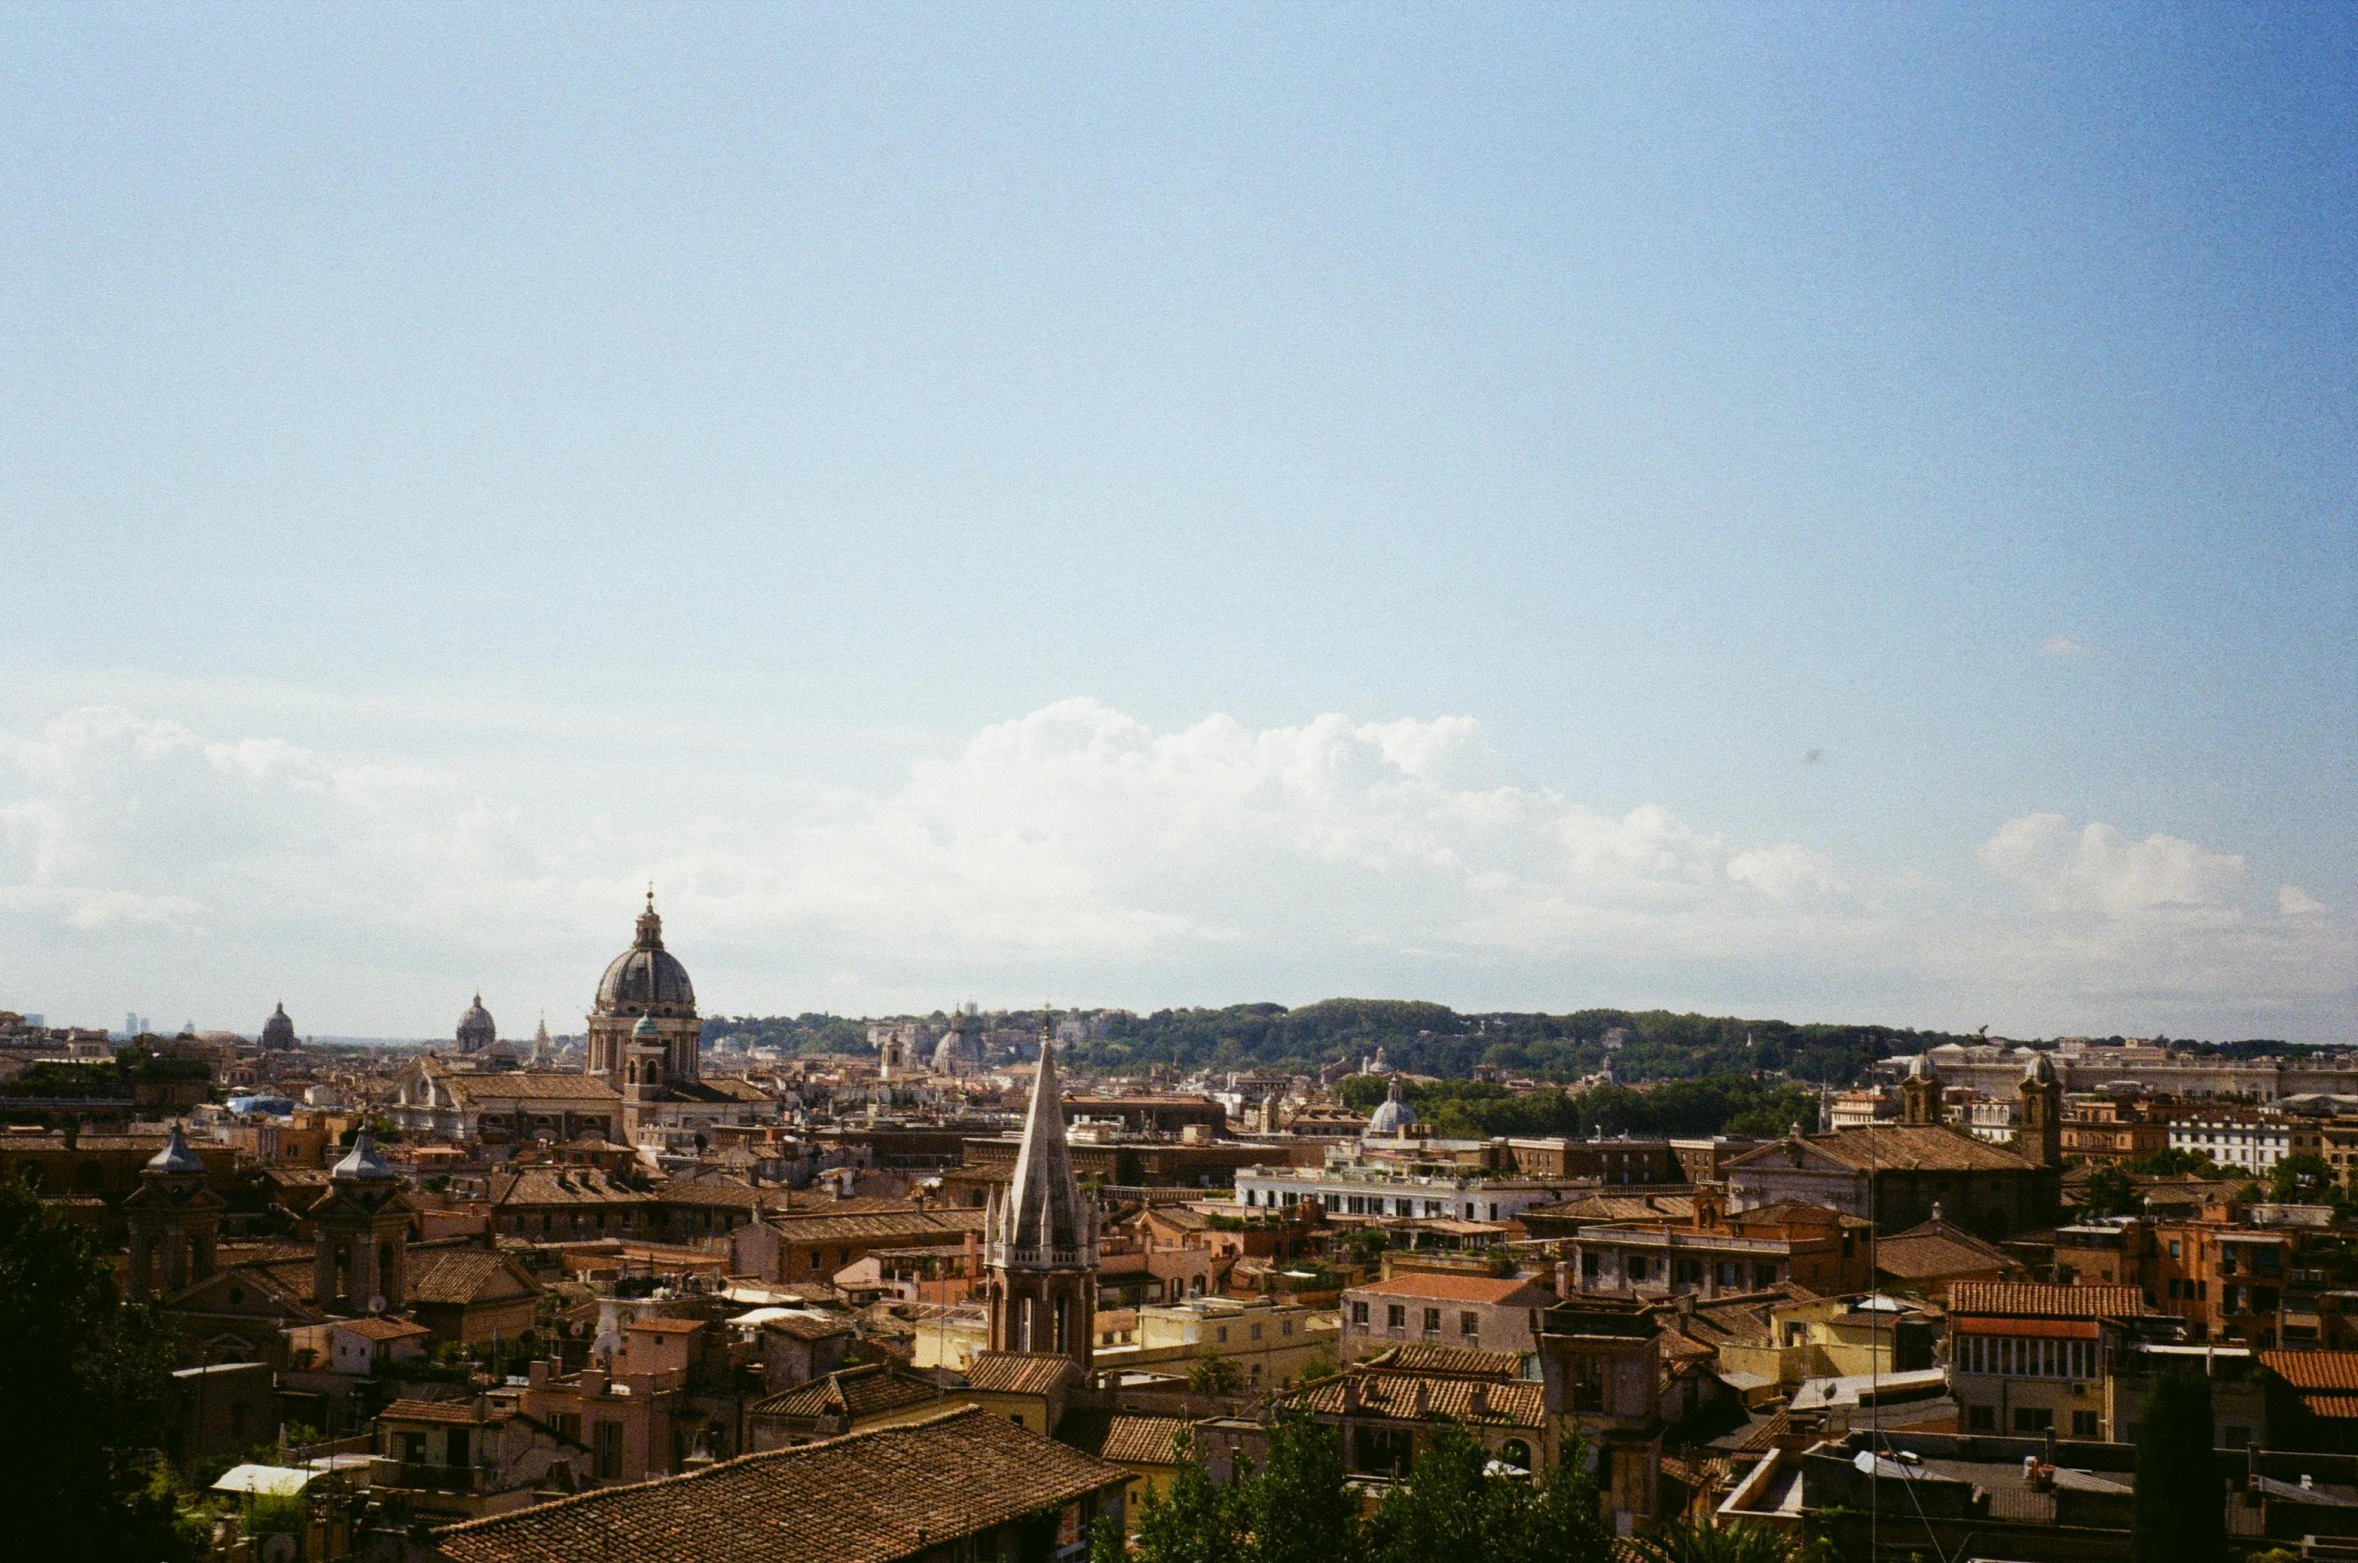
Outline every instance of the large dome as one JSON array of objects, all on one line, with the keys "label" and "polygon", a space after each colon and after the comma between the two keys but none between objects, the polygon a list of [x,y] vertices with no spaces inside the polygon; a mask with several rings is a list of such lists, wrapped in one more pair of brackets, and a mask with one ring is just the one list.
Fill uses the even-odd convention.
[{"label": "large dome", "polygon": [[261,1033],[261,1046],[267,1050],[291,1049],[297,1046],[295,1029],[281,1002],[266,1020]]},{"label": "large dome", "polygon": [[1364,1132],[1366,1136],[1400,1136],[1416,1126],[1418,1119],[1414,1109],[1403,1097],[1399,1080],[1396,1075],[1390,1083],[1387,1099],[1376,1107]]},{"label": "large dome", "polygon": [[651,891],[646,908],[639,917],[635,945],[615,958],[605,970],[598,987],[595,1008],[600,1015],[647,1013],[669,1009],[682,1013],[693,1013],[695,1001],[692,985],[684,966],[662,947],[660,916],[654,911]]},{"label": "large dome", "polygon": [[477,993],[470,1007],[461,1018],[456,1031],[456,1038],[462,1051],[470,1053],[482,1050],[497,1040],[496,1022],[482,1003],[481,994]]}]

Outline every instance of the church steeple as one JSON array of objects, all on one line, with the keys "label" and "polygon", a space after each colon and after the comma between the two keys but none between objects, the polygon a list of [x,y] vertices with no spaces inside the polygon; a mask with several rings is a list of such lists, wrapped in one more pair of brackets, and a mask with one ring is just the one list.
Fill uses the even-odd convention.
[{"label": "church steeple", "polygon": [[1098,1237],[1095,1208],[1084,1201],[1074,1175],[1065,1127],[1049,1017],[1043,1014],[1040,1061],[1011,1184],[1003,1196],[994,1196],[986,1215],[987,1256],[990,1269],[990,1347],[995,1350],[1065,1355],[1087,1368],[1091,1359]]}]

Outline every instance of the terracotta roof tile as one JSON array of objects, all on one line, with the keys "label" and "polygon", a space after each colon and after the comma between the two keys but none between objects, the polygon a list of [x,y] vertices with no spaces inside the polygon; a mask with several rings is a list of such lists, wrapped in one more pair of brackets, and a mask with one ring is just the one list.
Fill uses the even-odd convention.
[{"label": "terracotta roof tile", "polygon": [[1953,1314],[1987,1314],[2040,1317],[2091,1318],[2139,1317],[2149,1313],[2140,1290],[2134,1287],[2091,1285],[2056,1286],[2027,1283],[1983,1282],[1960,1282],[1951,1287],[1948,1310]]},{"label": "terracotta roof tile", "polygon": [[1006,1418],[970,1408],[923,1421],[880,1428],[796,1448],[744,1456],[695,1473],[598,1491],[437,1531],[441,1555],[455,1563],[577,1563],[584,1558],[661,1558],[667,1563],[886,1563],[1128,1483],[1127,1471],[1029,1432]]},{"label": "terracotta roof tile", "polygon": [[1349,1289],[1352,1295],[1419,1298],[1541,1308],[1552,1307],[1561,1300],[1554,1292],[1527,1278],[1511,1277],[1505,1278],[1438,1272],[1409,1272],[1385,1280]]},{"label": "terracotta roof tile", "polygon": [[1186,1417],[1086,1411],[1068,1412],[1055,1430],[1058,1441],[1111,1462],[1133,1465],[1178,1465],[1181,1461],[1177,1440],[1193,1427]]},{"label": "terracotta roof tile", "polygon": [[2358,1392],[2358,1351],[2306,1351],[2272,1350],[2260,1354],[2261,1363],[2296,1389]]},{"label": "terracotta roof tile", "polygon": [[1052,1391],[1068,1379],[1079,1377],[1078,1365],[1064,1356],[996,1351],[986,1351],[975,1356],[965,1372],[968,1385],[975,1389],[996,1392],[1043,1394]]},{"label": "terracotta roof tile", "polygon": [[1542,1426],[1546,1419],[1544,1385],[1527,1381],[1500,1382],[1390,1373],[1354,1368],[1283,1397],[1278,1402],[1320,1416],[1382,1417],[1398,1420],[1439,1420],[1520,1427]]},{"label": "terracotta roof tile", "polygon": [[869,1364],[838,1371],[804,1385],[764,1398],[751,1408],[757,1416],[809,1419],[833,1417],[864,1418],[943,1398],[943,1391],[931,1382],[885,1364]]},{"label": "terracotta roof tile", "polygon": [[1361,1360],[1363,1366],[1416,1375],[1501,1379],[1514,1379],[1520,1376],[1521,1359],[1518,1353],[1406,1342]]}]

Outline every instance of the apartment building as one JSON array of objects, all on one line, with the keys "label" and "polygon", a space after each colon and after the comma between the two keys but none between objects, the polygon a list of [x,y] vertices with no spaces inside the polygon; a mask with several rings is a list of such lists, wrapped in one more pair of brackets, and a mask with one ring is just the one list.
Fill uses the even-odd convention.
[{"label": "apartment building", "polygon": [[2019,1283],[1959,1283],[1951,1292],[1949,1374],[1962,1432],[2020,1436],[2050,1433],[2077,1439],[2112,1439],[2111,1411],[2103,1382],[2146,1309],[2142,1294],[2133,1287],[2091,1285],[2060,1286]]}]

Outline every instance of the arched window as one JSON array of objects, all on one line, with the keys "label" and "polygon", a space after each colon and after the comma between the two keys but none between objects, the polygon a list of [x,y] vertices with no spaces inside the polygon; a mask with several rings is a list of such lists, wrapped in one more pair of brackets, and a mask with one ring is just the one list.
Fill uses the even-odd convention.
[{"label": "arched window", "polygon": [[1530,1447],[1523,1439],[1509,1439],[1501,1447],[1499,1457],[1504,1463],[1527,1472],[1533,1469]]}]

